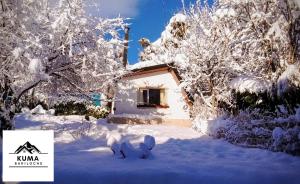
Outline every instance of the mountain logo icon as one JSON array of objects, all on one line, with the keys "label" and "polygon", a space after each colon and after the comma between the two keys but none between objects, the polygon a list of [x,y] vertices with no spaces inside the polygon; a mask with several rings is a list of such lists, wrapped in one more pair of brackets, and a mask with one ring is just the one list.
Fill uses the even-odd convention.
[{"label": "mountain logo icon", "polygon": [[14,154],[18,154],[22,152],[24,153],[26,152],[31,154],[35,153],[39,153],[40,154],[41,152],[37,147],[33,145],[29,142],[27,141],[26,143],[18,147],[18,148],[14,153]]}]

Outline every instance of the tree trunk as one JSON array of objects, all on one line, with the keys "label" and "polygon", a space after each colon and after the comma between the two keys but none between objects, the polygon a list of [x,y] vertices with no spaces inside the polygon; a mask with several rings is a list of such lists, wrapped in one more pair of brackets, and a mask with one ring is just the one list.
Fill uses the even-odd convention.
[{"label": "tree trunk", "polygon": [[12,90],[11,85],[11,81],[6,75],[5,79],[5,83],[4,88],[0,88],[0,92],[3,92],[2,99],[0,99],[0,120],[1,124],[0,131],[0,135],[2,138],[2,131],[5,130],[10,130],[14,129],[13,123],[13,119],[15,114],[16,107],[19,102],[20,98],[31,89],[35,87],[40,83],[44,81],[43,79],[38,80],[31,82],[23,88],[23,89],[16,93]]},{"label": "tree trunk", "polygon": [[5,75],[4,83],[4,87],[2,88],[0,88],[0,92],[2,92],[2,99],[0,99],[0,121],[1,125],[0,130],[0,136],[2,139],[3,131],[4,130],[11,130],[15,127],[13,127],[13,121],[12,123],[15,113],[15,101],[13,98],[13,91],[11,87],[11,82],[7,75],[6,77]]},{"label": "tree trunk", "polygon": [[10,108],[9,110],[7,109],[4,110],[7,112],[1,112],[0,115],[1,129],[0,134],[1,139],[3,135],[3,130],[10,130],[14,129],[13,122],[14,114],[15,116],[14,108]]}]

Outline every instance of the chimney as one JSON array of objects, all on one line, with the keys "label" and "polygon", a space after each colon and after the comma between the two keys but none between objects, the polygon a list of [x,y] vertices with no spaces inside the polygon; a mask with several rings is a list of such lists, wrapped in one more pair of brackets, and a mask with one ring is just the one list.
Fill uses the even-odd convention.
[{"label": "chimney", "polygon": [[130,29],[127,25],[125,28],[125,37],[124,42],[125,40],[124,44],[123,57],[123,65],[125,68],[127,64],[128,54],[128,49],[129,35],[129,31]]}]

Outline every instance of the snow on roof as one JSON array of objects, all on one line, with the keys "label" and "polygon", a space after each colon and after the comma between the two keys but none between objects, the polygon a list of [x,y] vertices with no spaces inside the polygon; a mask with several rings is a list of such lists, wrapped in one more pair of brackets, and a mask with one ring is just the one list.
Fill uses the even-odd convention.
[{"label": "snow on roof", "polygon": [[171,59],[170,61],[160,60],[149,60],[147,61],[138,62],[138,63],[132,65],[128,65],[127,68],[129,70],[133,70],[145,68],[147,67],[160,65],[165,64],[170,64],[172,63]]},{"label": "snow on roof", "polygon": [[242,93],[247,91],[251,93],[258,93],[266,91],[271,88],[271,83],[269,82],[258,78],[246,76],[241,76],[232,80],[230,84],[231,88],[236,90]]}]

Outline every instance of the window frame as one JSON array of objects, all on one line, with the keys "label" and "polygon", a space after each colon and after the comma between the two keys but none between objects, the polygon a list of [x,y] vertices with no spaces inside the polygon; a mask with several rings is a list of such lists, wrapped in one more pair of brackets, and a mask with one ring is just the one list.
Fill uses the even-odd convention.
[{"label": "window frame", "polygon": [[[164,93],[166,93],[166,89],[165,88],[161,88],[147,87],[141,87],[143,88],[138,88],[137,93],[138,91],[137,96],[137,108],[168,108],[170,107],[166,104],[167,105],[162,105],[161,103],[162,99],[160,99],[160,103],[159,105],[157,104],[152,104],[148,103],[150,102],[150,97],[149,92],[151,89],[158,90],[159,90],[160,94],[162,89],[163,91],[164,89]],[[147,103],[145,104],[139,104],[142,102],[139,102],[139,97],[141,94],[143,98],[143,91],[146,90],[147,90]]]}]

